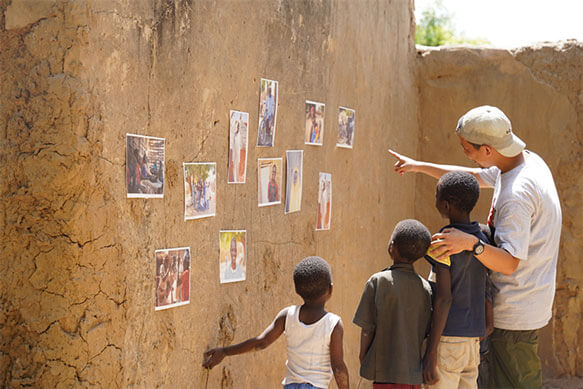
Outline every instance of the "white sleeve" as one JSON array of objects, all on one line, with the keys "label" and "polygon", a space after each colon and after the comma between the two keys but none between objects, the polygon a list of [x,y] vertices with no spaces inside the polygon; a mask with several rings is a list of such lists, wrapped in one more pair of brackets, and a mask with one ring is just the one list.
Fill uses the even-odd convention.
[{"label": "white sleeve", "polygon": [[479,173],[480,178],[490,187],[494,187],[499,174],[500,174],[500,170],[495,166],[493,166],[489,168],[482,169]]},{"label": "white sleeve", "polygon": [[528,255],[531,227],[531,221],[534,210],[533,202],[526,198],[518,198],[504,203],[501,208],[496,211],[499,213],[495,230],[494,239],[497,246],[505,250],[515,257],[521,260],[528,260]]}]

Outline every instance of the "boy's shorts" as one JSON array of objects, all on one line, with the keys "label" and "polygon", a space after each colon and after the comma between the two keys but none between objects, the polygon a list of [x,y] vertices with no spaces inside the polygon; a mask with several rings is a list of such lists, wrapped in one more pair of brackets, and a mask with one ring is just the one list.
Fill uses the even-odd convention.
[{"label": "boy's shorts", "polygon": [[284,389],[318,389],[318,388],[309,383],[291,383],[283,386]]},{"label": "boy's shorts", "polygon": [[489,336],[490,350],[488,355],[490,366],[490,373],[489,388],[527,388],[531,389],[542,388],[542,382],[541,363],[538,354],[538,330],[516,331],[495,328],[493,333]]},{"label": "boy's shorts", "polygon": [[381,384],[377,383],[373,383],[373,389],[421,389],[421,385],[400,384],[395,384],[385,383]]},{"label": "boy's shorts", "polygon": [[434,385],[427,386],[430,388],[443,389],[457,388],[462,389],[477,389],[478,368],[480,361],[480,356],[479,352],[480,344],[478,337],[460,337],[442,336],[437,351],[437,373],[440,380]]}]

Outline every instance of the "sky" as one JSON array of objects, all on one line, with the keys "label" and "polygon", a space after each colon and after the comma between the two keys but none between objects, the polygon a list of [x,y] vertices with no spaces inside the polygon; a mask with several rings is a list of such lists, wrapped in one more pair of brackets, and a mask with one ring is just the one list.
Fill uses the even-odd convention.
[{"label": "sky", "polygon": [[[457,35],[463,35],[469,38],[484,38],[491,42],[491,46],[501,48],[512,48],[530,45],[537,42],[565,40],[571,37],[583,42],[583,0],[441,0],[443,5],[453,17],[453,22]],[[415,19],[419,21],[423,10],[435,2],[432,0],[415,0]]]}]

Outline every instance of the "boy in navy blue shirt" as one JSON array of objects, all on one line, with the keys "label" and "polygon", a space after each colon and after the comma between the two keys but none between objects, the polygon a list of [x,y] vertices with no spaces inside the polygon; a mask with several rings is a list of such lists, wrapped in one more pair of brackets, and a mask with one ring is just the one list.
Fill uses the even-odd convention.
[{"label": "boy in navy blue shirt", "polygon": [[424,358],[424,380],[432,388],[476,388],[480,360],[479,347],[480,337],[484,336],[486,331],[485,300],[487,269],[473,256],[480,254],[484,248],[483,244],[488,242],[478,223],[470,221],[470,214],[479,197],[479,184],[475,177],[465,172],[451,172],[442,176],[436,186],[436,207],[442,216],[449,219],[450,223],[440,231],[453,227],[476,236],[479,240],[472,252],[466,251],[438,260],[433,258],[430,251],[426,257],[432,266],[432,273],[428,280],[436,282],[436,293],[433,310],[432,323],[428,344]]}]

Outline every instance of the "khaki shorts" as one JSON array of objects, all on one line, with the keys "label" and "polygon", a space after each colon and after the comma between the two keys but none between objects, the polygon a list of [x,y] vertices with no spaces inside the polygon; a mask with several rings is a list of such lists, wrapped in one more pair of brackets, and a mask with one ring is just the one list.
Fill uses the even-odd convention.
[{"label": "khaki shorts", "polygon": [[428,388],[447,389],[457,388],[468,389],[473,389],[477,388],[478,367],[480,362],[479,347],[479,337],[456,337],[442,336],[437,351],[437,373],[440,380],[434,385],[429,385]]}]

